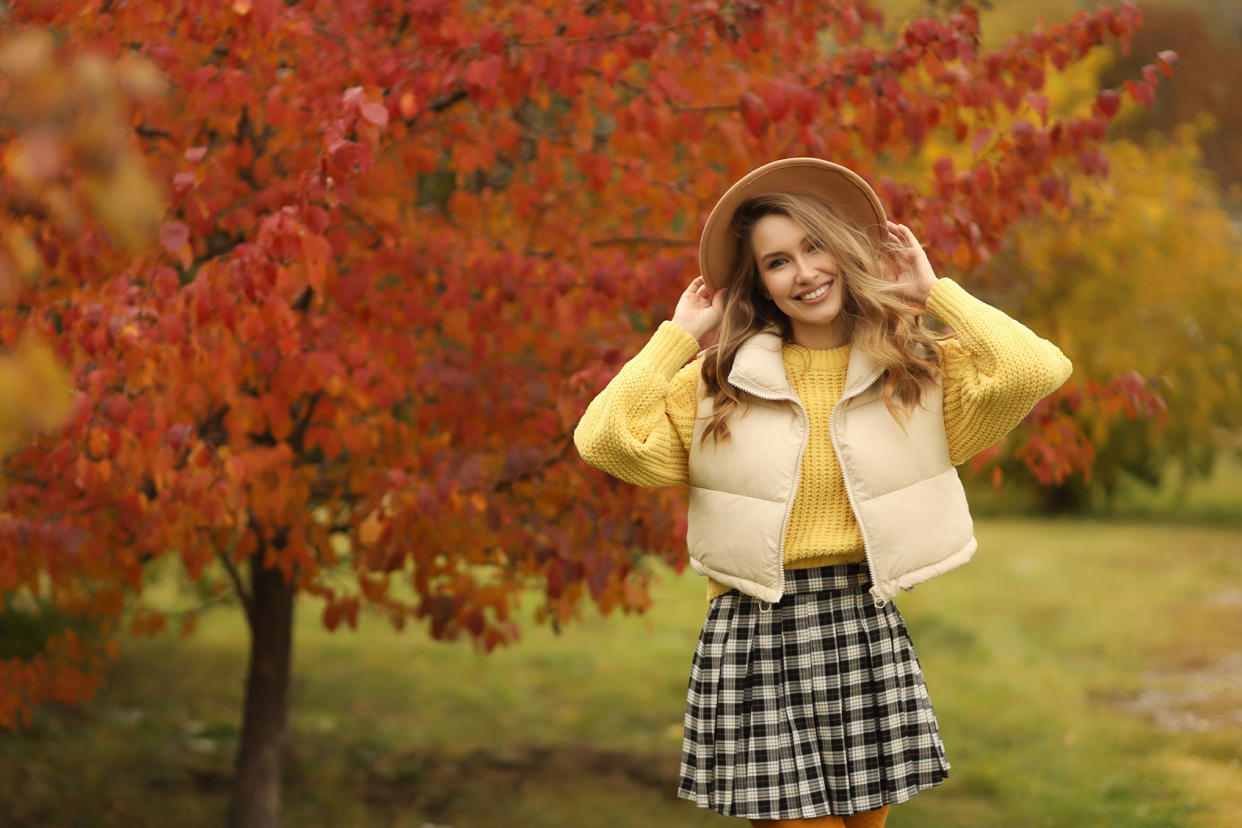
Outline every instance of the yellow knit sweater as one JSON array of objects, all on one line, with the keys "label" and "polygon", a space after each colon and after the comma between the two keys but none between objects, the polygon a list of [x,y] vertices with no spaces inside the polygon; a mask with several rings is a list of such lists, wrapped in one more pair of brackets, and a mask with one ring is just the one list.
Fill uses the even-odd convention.
[{"label": "yellow knit sweater", "polygon": [[[996,442],[1028,413],[1046,388],[1059,386],[1071,373],[1070,361],[1056,348],[998,310],[974,298],[950,279],[939,279],[927,300],[927,311],[948,325],[957,337],[943,343],[944,419],[952,463],[959,464]],[[575,430],[575,443],[608,446],[601,469],[627,482],[645,486],[686,485],[701,359],[685,364],[700,348],[692,335],[673,322],[664,322],[648,343],[592,402]],[[782,349],[786,373],[812,424],[786,534],[784,552],[786,568],[812,567],[864,560],[861,531],[850,506],[828,429],[830,411],[843,393],[850,346],[818,351],[789,343]],[[727,589],[709,578],[708,600]]]}]

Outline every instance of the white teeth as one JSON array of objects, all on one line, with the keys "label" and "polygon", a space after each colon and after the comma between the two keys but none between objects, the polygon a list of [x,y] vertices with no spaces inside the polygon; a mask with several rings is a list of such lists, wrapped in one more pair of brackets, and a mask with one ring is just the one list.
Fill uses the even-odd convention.
[{"label": "white teeth", "polygon": [[799,297],[799,300],[808,300],[817,298],[826,293],[831,285],[830,283],[812,292],[803,295]]}]

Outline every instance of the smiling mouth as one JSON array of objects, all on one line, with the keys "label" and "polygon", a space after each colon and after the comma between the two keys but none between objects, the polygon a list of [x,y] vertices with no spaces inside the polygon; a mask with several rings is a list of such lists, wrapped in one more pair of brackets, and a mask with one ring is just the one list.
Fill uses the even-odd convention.
[{"label": "smiling mouth", "polygon": [[826,293],[831,287],[834,282],[830,281],[817,289],[801,295],[795,298],[795,301],[801,301],[812,300],[820,297]]}]

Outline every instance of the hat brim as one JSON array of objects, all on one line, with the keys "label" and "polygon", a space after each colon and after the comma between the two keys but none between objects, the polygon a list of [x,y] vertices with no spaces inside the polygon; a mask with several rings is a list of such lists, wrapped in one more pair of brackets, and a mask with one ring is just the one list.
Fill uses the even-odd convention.
[{"label": "hat brim", "polygon": [[850,222],[882,244],[888,238],[887,221],[883,206],[867,182],[848,168],[818,158],[788,158],[769,163],[754,170],[735,183],[716,204],[705,223],[699,246],[700,273],[713,291],[726,286],[733,277],[737,246],[732,227],[733,214],[740,205],[751,198],[771,193],[798,193],[816,196],[833,206]]}]

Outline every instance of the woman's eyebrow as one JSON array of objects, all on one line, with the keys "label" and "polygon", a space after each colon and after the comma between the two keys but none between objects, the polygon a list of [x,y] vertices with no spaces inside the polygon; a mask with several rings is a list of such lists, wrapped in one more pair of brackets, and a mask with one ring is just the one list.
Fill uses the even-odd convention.
[{"label": "woman's eyebrow", "polygon": [[[760,261],[764,261],[775,256],[782,255],[789,255],[783,250],[779,250],[779,249],[765,254],[760,257]],[[811,241],[811,240],[809,235],[803,237],[799,244],[801,245],[805,245]]]}]

